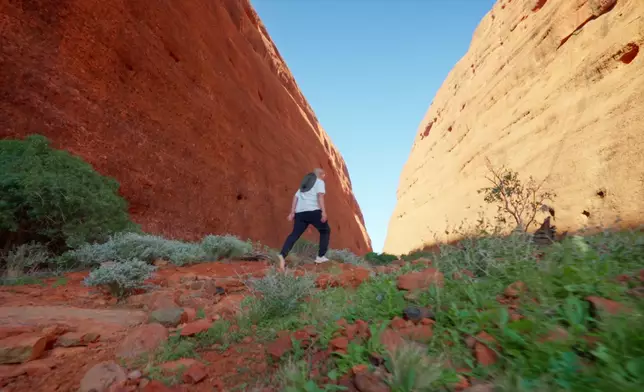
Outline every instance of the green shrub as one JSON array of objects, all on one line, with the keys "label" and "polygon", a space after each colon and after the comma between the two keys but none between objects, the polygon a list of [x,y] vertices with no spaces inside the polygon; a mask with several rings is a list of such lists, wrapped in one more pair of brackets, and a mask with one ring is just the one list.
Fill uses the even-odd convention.
[{"label": "green shrub", "polygon": [[251,251],[253,247],[248,243],[240,240],[233,236],[217,236],[211,235],[204,238],[201,243],[190,243],[177,240],[169,240],[159,236],[134,233],[119,233],[109,238],[107,242],[98,244],[86,244],[65,254],[61,262],[71,262],[85,266],[93,266],[108,261],[138,259],[149,263],[159,259],[168,260],[177,265],[181,265],[209,260],[215,260],[225,257],[231,257],[240,256]]},{"label": "green shrub", "polygon": [[74,247],[85,242],[103,241],[112,233],[135,228],[128,218],[126,201],[118,195],[119,185],[114,179],[100,175],[88,164],[81,159],[63,151],[52,149],[47,139],[41,136],[31,136],[23,140],[0,140],[0,224],[0,240],[6,249],[33,241],[48,243],[52,250],[59,251],[69,247]]},{"label": "green shrub", "polygon": [[250,289],[256,297],[254,302],[250,305],[250,316],[252,321],[256,323],[290,315],[299,311],[305,298],[309,297],[314,287],[314,280],[310,275],[298,276],[291,273],[282,273],[271,271],[264,277],[259,279],[255,279],[250,282]]},{"label": "green shrub", "polygon": [[326,257],[335,261],[340,261],[347,264],[362,265],[366,264],[364,260],[360,257],[356,255],[348,249],[338,250],[331,249],[327,252]]},{"label": "green shrub", "polygon": [[383,253],[370,252],[365,255],[365,259],[371,263],[381,265],[388,264],[398,259],[398,257],[394,255]]},{"label": "green shrub", "polygon": [[432,255],[432,260],[445,273],[451,274],[462,269],[468,269],[478,276],[499,275],[507,275],[508,270],[522,262],[535,260],[536,246],[531,239],[530,235],[520,232],[514,232],[507,237],[491,236],[483,236],[479,237],[471,236],[465,237],[455,245],[440,245],[438,253]]},{"label": "green shrub", "polygon": [[84,281],[85,286],[97,286],[107,288],[111,294],[117,297],[122,297],[128,294],[135,289],[142,288],[145,280],[149,278],[157,268],[148,264],[143,261],[134,259],[125,261],[109,262],[92,271]]},{"label": "green shrub", "polygon": [[315,259],[318,254],[319,249],[319,245],[317,244],[302,238],[301,238],[296,241],[293,247],[291,253],[295,253],[298,256],[303,259],[309,259],[307,260]]},{"label": "green shrub", "polygon": [[360,285],[355,292],[355,296],[351,301],[351,305],[345,305],[345,315],[347,319],[378,320],[385,320],[401,314],[406,304],[404,293],[397,288],[397,279],[391,275],[379,275]]},{"label": "green shrub", "polygon": [[49,262],[50,255],[47,249],[44,245],[36,243],[29,243],[20,245],[8,252],[4,258],[5,272],[5,276],[11,278],[15,278],[31,273],[44,266]]},{"label": "green shrub", "polygon": [[221,236],[213,235],[207,235],[201,242],[201,247],[209,259],[214,260],[218,260],[224,258],[232,258],[241,256],[253,252],[253,247],[251,243],[243,241],[236,237],[231,235],[225,235]]},{"label": "green shrub", "polygon": [[414,251],[409,253],[409,254],[401,256],[401,259],[405,261],[409,262],[417,260],[421,258],[430,258],[434,255],[433,254],[432,252],[424,251],[418,250],[420,251]]},{"label": "green shrub", "polygon": [[412,342],[404,342],[395,352],[391,353],[391,357],[388,366],[391,376],[389,382],[392,392],[402,392],[429,391],[438,390],[437,385],[441,380],[443,373],[443,365],[438,361],[434,361],[430,360],[423,346]]},{"label": "green shrub", "polygon": [[193,261],[201,261],[205,259],[206,255],[202,248],[198,245],[175,240],[169,240],[159,236],[134,233],[119,233],[109,238],[107,242],[98,244],[86,244],[64,255],[83,266],[94,266],[109,261],[138,259],[149,263],[159,259],[169,260],[175,264],[181,265]]},{"label": "green shrub", "polygon": [[[310,375],[313,370],[305,360],[294,360],[292,359],[283,365],[278,373],[278,380],[284,392],[331,392],[348,390],[343,386],[328,384],[320,386],[312,379]],[[334,380],[335,378],[334,373],[329,373],[328,375],[329,379]]]}]

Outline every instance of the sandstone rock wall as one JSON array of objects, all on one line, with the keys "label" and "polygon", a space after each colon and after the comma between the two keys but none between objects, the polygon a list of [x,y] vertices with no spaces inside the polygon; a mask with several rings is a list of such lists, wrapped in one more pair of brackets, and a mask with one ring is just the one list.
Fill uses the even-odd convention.
[{"label": "sandstone rock wall", "polygon": [[346,165],[315,116],[248,0],[160,0],[152,2],[145,0],[0,0],[0,138],[13,138],[41,132],[59,146],[88,160],[98,171],[121,181],[123,194],[129,201],[134,219],[150,232],[191,240],[207,233],[232,233],[257,240],[278,247],[291,228],[286,219],[293,193],[306,171],[320,165],[328,171],[327,188],[333,246],[363,253],[371,249],[360,210],[354,197]]},{"label": "sandstone rock wall", "polygon": [[644,54],[644,3],[640,0],[500,0],[484,18],[474,33],[470,49],[449,74],[420,125],[410,156],[401,176],[397,197],[398,202],[390,221],[385,251],[400,253],[434,243],[435,235],[440,241],[457,239],[445,233],[446,227],[457,226],[466,219],[472,224],[481,210],[489,217],[494,216],[495,208],[484,204],[476,190],[486,185],[484,160],[487,156],[494,166],[506,165],[525,176],[533,175],[537,180],[542,180],[559,195],[554,202],[558,230],[573,230],[600,225],[613,225],[618,217],[620,226],[644,224]]}]

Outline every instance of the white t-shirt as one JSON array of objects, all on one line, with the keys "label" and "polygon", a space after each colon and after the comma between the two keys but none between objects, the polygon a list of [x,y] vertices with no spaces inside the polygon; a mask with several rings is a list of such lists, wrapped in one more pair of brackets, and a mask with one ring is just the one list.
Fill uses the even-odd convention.
[{"label": "white t-shirt", "polygon": [[308,211],[313,211],[321,209],[318,199],[318,194],[320,193],[325,194],[325,185],[324,181],[320,179],[316,179],[314,186],[307,192],[301,192],[299,189],[295,194],[297,198],[296,210],[295,211],[296,213]]}]

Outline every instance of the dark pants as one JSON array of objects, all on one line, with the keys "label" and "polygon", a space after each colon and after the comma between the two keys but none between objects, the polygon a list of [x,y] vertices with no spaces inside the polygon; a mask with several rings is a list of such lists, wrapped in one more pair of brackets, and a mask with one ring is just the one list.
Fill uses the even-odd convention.
[{"label": "dark pants", "polygon": [[321,222],[322,214],[321,210],[317,210],[313,211],[308,211],[297,213],[295,214],[293,231],[287,238],[281,251],[282,256],[286,257],[291,250],[295,243],[307,229],[309,225],[313,225],[318,231],[320,235],[319,249],[318,256],[323,257],[326,253],[329,245],[330,229],[328,222]]}]

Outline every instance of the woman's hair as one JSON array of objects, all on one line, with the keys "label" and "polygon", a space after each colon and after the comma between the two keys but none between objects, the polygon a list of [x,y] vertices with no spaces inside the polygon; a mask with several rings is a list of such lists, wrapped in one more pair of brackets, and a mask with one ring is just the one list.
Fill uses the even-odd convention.
[{"label": "woman's hair", "polygon": [[315,172],[312,172],[305,175],[301,182],[299,189],[302,192],[306,192],[310,190],[314,185],[317,179],[317,176]]}]

